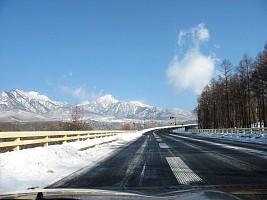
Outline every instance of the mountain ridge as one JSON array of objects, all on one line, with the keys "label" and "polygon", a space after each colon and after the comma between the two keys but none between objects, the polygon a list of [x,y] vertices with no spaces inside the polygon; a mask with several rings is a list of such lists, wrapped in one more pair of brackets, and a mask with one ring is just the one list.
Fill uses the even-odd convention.
[{"label": "mountain ridge", "polygon": [[[137,101],[121,101],[115,98],[111,94],[107,94],[92,101],[85,101],[76,105],[83,108],[84,112],[84,119],[87,120],[91,119],[102,120],[130,120],[134,119],[139,120],[145,119],[156,120],[165,120],[172,116],[176,117],[178,121],[195,119],[192,113],[179,108],[163,108],[147,105]],[[53,101],[46,96],[33,91],[27,92],[17,89],[13,89],[9,91],[0,93],[0,121],[25,121],[23,118],[30,120],[70,120],[70,109],[72,105],[65,102]]]}]

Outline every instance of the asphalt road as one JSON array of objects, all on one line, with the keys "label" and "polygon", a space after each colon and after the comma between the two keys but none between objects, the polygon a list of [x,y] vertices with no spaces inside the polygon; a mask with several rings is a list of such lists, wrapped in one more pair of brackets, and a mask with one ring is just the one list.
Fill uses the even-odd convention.
[{"label": "asphalt road", "polygon": [[103,189],[114,188],[128,188],[171,187],[188,186],[231,185],[253,185],[258,185],[267,186],[267,149],[266,145],[232,141],[219,139],[199,137],[191,135],[173,133],[166,129],[147,132],[140,138],[128,145],[121,148],[102,162],[92,168],[81,170],[53,184],[48,188],[99,188]]}]

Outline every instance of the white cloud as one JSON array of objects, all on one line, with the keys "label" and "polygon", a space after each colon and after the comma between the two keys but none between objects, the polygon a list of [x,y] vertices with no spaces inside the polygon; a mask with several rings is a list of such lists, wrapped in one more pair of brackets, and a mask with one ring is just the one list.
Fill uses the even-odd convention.
[{"label": "white cloud", "polygon": [[70,95],[74,97],[75,98],[82,100],[88,99],[90,95],[89,94],[86,90],[86,86],[84,85],[80,85],[82,86],[74,87],[76,88],[65,86],[60,86],[59,89],[61,93]]},{"label": "white cloud", "polygon": [[178,55],[175,55],[167,70],[167,76],[169,80],[169,83],[173,85],[178,93],[183,91],[189,89],[193,90],[195,94],[200,94],[205,85],[208,84],[213,74],[215,66],[216,58],[214,54],[206,55],[200,52],[200,45],[205,42],[209,42],[208,41],[210,37],[209,32],[205,25],[201,23],[197,26],[188,30],[181,30],[179,34],[178,40],[178,44],[181,51],[184,50],[184,46],[188,46],[184,55],[182,55],[180,59]]},{"label": "white cloud", "polygon": [[180,61],[177,56],[175,57],[169,66],[168,70],[167,71],[167,75],[171,84],[175,86],[177,92],[181,92],[185,90],[190,88],[191,89],[197,94],[201,93],[202,89],[207,85],[211,78],[213,73],[214,67],[214,59],[210,56],[206,56],[197,51],[189,51]]},{"label": "white cloud", "polygon": [[178,44],[181,49],[184,45],[190,45],[190,48],[193,48],[198,49],[201,44],[201,43],[206,42],[208,41],[210,37],[208,29],[207,29],[203,23],[201,23],[197,25],[197,26],[187,30],[181,30],[179,34],[178,40]]},{"label": "white cloud", "polygon": [[72,96],[73,97],[76,99],[81,100],[96,99],[102,96],[103,96],[103,90],[98,90],[96,86],[95,86],[91,92],[88,92],[86,86],[84,84],[77,87],[61,86],[59,86],[59,89],[60,93]]},{"label": "white cloud", "polygon": [[92,100],[93,98],[94,100],[102,96],[103,96],[103,91],[104,93],[103,89],[102,89],[98,91],[96,85],[91,93]]},{"label": "white cloud", "polygon": [[197,34],[197,38],[196,39],[202,42],[207,41],[208,41],[210,36],[209,37],[209,33],[208,29],[206,29],[204,24],[200,23],[202,24],[199,24],[197,28],[195,28],[194,32],[195,30]]}]

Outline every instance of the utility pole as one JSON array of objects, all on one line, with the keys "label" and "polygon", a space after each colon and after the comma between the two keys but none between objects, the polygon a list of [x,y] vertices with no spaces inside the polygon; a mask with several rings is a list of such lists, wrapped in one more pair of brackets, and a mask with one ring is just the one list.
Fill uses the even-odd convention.
[{"label": "utility pole", "polygon": [[145,128],[145,116],[144,118],[144,130]]},{"label": "utility pole", "polygon": [[176,117],[170,117],[170,119],[175,119],[175,127],[176,125]]}]

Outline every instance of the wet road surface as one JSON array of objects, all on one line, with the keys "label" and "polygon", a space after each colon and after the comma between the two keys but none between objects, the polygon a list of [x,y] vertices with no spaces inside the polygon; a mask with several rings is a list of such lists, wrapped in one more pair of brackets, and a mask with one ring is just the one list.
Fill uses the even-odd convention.
[{"label": "wet road surface", "polygon": [[79,171],[49,186],[49,188],[99,188],[103,189],[116,188],[136,188],[159,187],[195,186],[218,185],[262,185],[267,186],[267,149],[266,145],[232,141],[212,138],[208,138],[200,137],[188,134],[180,134],[171,132],[167,129],[148,132],[135,141],[119,149],[102,162],[93,167]]}]

